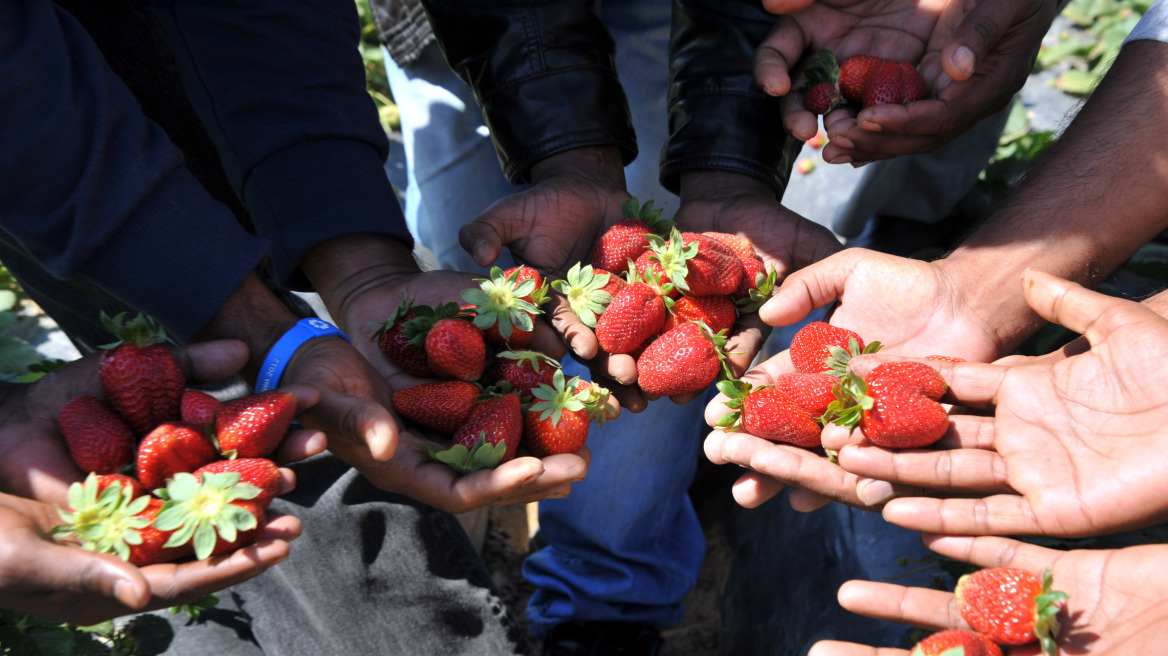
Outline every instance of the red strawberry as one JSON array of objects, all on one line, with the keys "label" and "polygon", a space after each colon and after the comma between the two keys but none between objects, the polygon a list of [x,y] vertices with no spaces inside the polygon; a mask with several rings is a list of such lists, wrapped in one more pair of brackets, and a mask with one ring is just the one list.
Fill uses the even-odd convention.
[{"label": "red strawberry", "polygon": [[814,114],[823,115],[828,113],[838,105],[841,99],[840,92],[834,82],[824,81],[812,85],[803,92],[803,107]]},{"label": "red strawberry", "polygon": [[882,104],[900,104],[925,98],[925,85],[919,73],[909,62],[898,62],[886,61],[880,63],[873,68],[865,83],[861,103],[864,108]]},{"label": "red strawberry", "polygon": [[733,411],[720,418],[716,425],[725,430],[739,430],[764,439],[806,447],[820,446],[820,427],[808,411],[800,407],[782,392],[773,386],[752,387],[749,383],[738,380],[725,380],[718,384],[719,391],[729,398],[724,404]]},{"label": "red strawberry", "polygon": [[146,507],[137,517],[150,522],[146,527],[137,530],[139,542],[129,544],[129,553],[128,562],[140,567],[147,565],[170,562],[190,557],[194,554],[193,546],[189,543],[176,546],[166,546],[174,531],[162,531],[154,527],[153,523],[166,503],[159,498],[149,498]]},{"label": "red strawberry", "polygon": [[885,448],[918,448],[934,443],[944,435],[949,425],[948,415],[938,401],[945,392],[947,386],[937,373],[925,365],[914,362],[891,362],[878,366],[862,379],[850,373],[836,392],[840,400],[829,408],[826,420],[852,428],[859,426],[868,441]]},{"label": "red strawberry", "polygon": [[737,289],[729,297],[734,300],[740,314],[755,312],[769,299],[773,292],[777,283],[777,270],[773,267],[766,267],[762,262],[752,259],[740,259],[743,266],[744,274]]},{"label": "red strawberry", "polygon": [[577,262],[568,272],[565,280],[556,280],[551,283],[552,288],[567,298],[571,308],[584,324],[591,328],[595,328],[598,318],[604,311],[615,295],[625,284],[619,276],[602,269],[595,269],[590,265],[582,266]]},{"label": "red strawberry", "polygon": [[638,384],[645,393],[657,396],[669,396],[702,390],[715,381],[723,366],[725,338],[722,334],[714,334],[704,325],[686,322],[664,333],[644,350],[637,360]]},{"label": "red strawberry", "polygon": [[531,391],[542,384],[551,384],[555,373],[561,367],[558,362],[544,354],[532,351],[505,351],[498,353],[488,377],[492,384],[509,383],[511,391],[519,395],[525,403],[531,399]]},{"label": "red strawberry", "polygon": [[659,332],[665,321],[667,312],[664,298],[649,284],[633,280],[617,293],[597,323],[596,334],[600,347],[606,352],[612,354],[631,353]]},{"label": "red strawberry", "polygon": [[492,267],[488,278],[477,279],[481,287],[464,290],[461,295],[465,302],[473,306],[474,324],[494,343],[512,348],[522,348],[530,341],[534,327],[534,317],[543,312],[537,307],[546,301],[547,289],[539,273],[528,267],[517,267],[504,271],[497,267]]},{"label": "red strawberry", "polygon": [[388,359],[410,375],[419,378],[429,378],[435,375],[427,361],[425,352],[422,346],[411,343],[411,336],[407,335],[404,328],[406,323],[422,314],[433,315],[434,309],[428,306],[411,306],[409,299],[403,298],[403,302],[389,319],[375,332],[373,337],[378,340],[379,348]]},{"label": "red strawberry", "polygon": [[792,372],[780,375],[775,379],[774,386],[797,405],[805,410],[813,417],[821,417],[826,411],[828,407],[836,398],[833,392],[837,379],[833,376],[826,374]]},{"label": "red strawberry", "polygon": [[847,363],[853,355],[876,352],[880,346],[877,341],[867,347],[857,333],[852,331],[822,322],[811,322],[799,330],[792,338],[789,351],[792,362],[797,370],[804,373],[816,373],[827,372],[841,377],[846,371]]},{"label": "red strawberry", "polygon": [[123,322],[124,313],[111,318],[103,313],[101,317],[103,323],[119,340],[106,346],[99,365],[99,379],[105,399],[138,436],[144,435],[161,423],[179,418],[180,399],[185,387],[185,377],[172,355],[160,342],[167,340],[165,331],[147,316],[140,315],[128,323]]},{"label": "red strawberry", "polygon": [[477,404],[481,389],[473,382],[455,380],[423,384],[402,389],[395,393],[392,400],[395,411],[404,418],[419,425],[439,432],[445,435],[453,435],[470,417]]},{"label": "red strawberry", "polygon": [[591,387],[582,389],[578,387],[579,379],[575,378],[565,381],[562,370],[557,370],[550,385],[542,384],[533,391],[534,402],[524,414],[525,425],[523,443],[535,456],[541,458],[556,454],[577,452],[584,447],[588,435],[590,419],[597,414],[595,395],[588,391]]},{"label": "red strawberry", "polygon": [[958,363],[966,362],[966,360],[962,358],[954,356],[934,355],[925,356],[925,359]]},{"label": "red strawberry", "polygon": [[213,430],[216,416],[223,411],[223,404],[217,399],[209,394],[198,390],[188,389],[183,394],[181,398],[181,420],[186,423],[202,427],[210,426]]},{"label": "red strawberry", "polygon": [[201,482],[204,475],[210,473],[214,474],[229,472],[238,473],[242,482],[251,484],[258,488],[260,492],[252,501],[266,508],[270,501],[278,495],[280,490],[280,472],[276,464],[267,458],[242,458],[233,460],[222,460],[203,466],[192,473]]},{"label": "red strawberry", "polygon": [[193,544],[195,555],[200,560],[214,555],[232,551],[254,540],[260,532],[265,516],[263,504],[256,502],[262,491],[253,484],[242,481],[240,473],[235,471],[219,472],[206,471],[198,476],[188,473],[177,473],[158,494],[166,502],[153,523],[155,530],[172,532],[165,546],[172,547]]},{"label": "red strawberry", "polygon": [[209,439],[197,427],[179,422],[167,422],[159,426],[145,437],[139,445],[137,455],[137,478],[147,490],[155,490],[164,486],[168,479],[181,472],[191,472],[220,458],[219,454]]},{"label": "red strawberry", "polygon": [[679,299],[673,304],[662,328],[663,333],[684,322],[704,322],[715,333],[731,330],[737,318],[737,312],[734,302],[727,296],[687,296]]},{"label": "red strawberry", "polygon": [[68,402],[59,412],[58,421],[73,461],[82,471],[102,474],[115,474],[133,461],[137,439],[130,427],[112,410],[96,397],[86,395],[77,397]]},{"label": "red strawberry", "polygon": [[962,629],[951,629],[932,634],[914,646],[909,656],[1002,656],[1002,650],[987,637],[976,632]]},{"label": "red strawberry", "polygon": [[608,400],[611,394],[608,389],[586,380],[581,379],[576,382],[576,397],[583,401],[590,417],[598,426],[602,426],[609,417]]},{"label": "red strawberry", "polygon": [[637,276],[656,288],[662,296],[674,299],[681,297],[680,290],[676,287],[653,250],[646,250],[635,260],[633,266]]},{"label": "red strawberry", "polygon": [[514,458],[523,434],[523,414],[521,402],[516,394],[502,394],[483,403],[459,429],[453,437],[454,445],[443,451],[427,446],[422,446],[433,458],[448,465],[457,472],[464,473],[497,466]]},{"label": "red strawberry", "polygon": [[903,97],[902,102],[907,103],[921,100],[926,97],[927,90],[923,79],[918,70],[911,63],[902,61],[898,63],[902,72],[902,89]]},{"label": "red strawberry", "polygon": [[819,130],[814,137],[806,141],[807,145],[814,149],[818,149],[824,146],[828,142],[827,135],[821,130]]},{"label": "red strawberry", "polygon": [[265,457],[271,454],[279,445],[288,431],[296,410],[296,397],[290,393],[279,391],[272,391],[253,395],[232,401],[224,405],[223,411],[218,415],[215,425],[216,437],[220,450],[225,456],[247,458]]},{"label": "red strawberry", "polygon": [[869,74],[876,65],[887,60],[873,55],[859,55],[848,58],[840,64],[838,78],[839,92],[845,100],[857,104],[861,102],[865,82]]},{"label": "red strawberry", "polygon": [[642,205],[635,197],[624,202],[621,207],[624,218],[606,231],[601,237],[594,250],[591,262],[594,269],[602,269],[622,276],[628,269],[628,262],[637,258],[648,246],[647,234],[653,233],[664,234],[674,225],[672,221],[660,219],[661,209],[653,209],[653,201],[649,200]]},{"label": "red strawberry", "polygon": [[730,295],[737,287],[744,272],[738,258],[729,248],[718,240],[695,233],[682,233],[674,229],[667,241],[655,235],[649,237],[651,254],[648,258],[662,267],[663,273],[675,287],[688,295],[697,296]]},{"label": "red strawberry", "polygon": [[1061,603],[1069,597],[1066,593],[1051,589],[1052,577],[1048,569],[1041,577],[1022,569],[1003,567],[982,570],[960,577],[955,590],[957,605],[963,618],[976,630],[998,643],[1008,645],[1021,645],[1040,640],[1043,652],[1051,656],[1058,652],[1055,642],[1061,628],[1056,618]]},{"label": "red strawberry", "polygon": [[750,239],[740,235],[720,232],[708,231],[701,233],[704,236],[712,238],[722,243],[732,250],[737,257],[744,260],[753,260],[757,261],[757,254]]}]

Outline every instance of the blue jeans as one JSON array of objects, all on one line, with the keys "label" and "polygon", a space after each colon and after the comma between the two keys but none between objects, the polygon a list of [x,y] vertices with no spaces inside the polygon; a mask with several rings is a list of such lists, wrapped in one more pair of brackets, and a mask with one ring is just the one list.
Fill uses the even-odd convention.
[{"label": "blue jeans", "polygon": [[[686,492],[694,473],[706,427],[702,419],[704,403],[699,399],[682,407],[658,400],[641,414],[624,413],[619,419],[590,433],[589,444],[593,457],[587,479],[574,485],[571,497],[539,504],[540,532],[549,545],[527,559],[523,572],[537,587],[527,609],[532,634],[541,639],[553,625],[566,621],[620,620],[666,627],[681,621],[681,600],[694,587],[704,554],[704,536]],[[502,175],[490,137],[470,89],[451,72],[433,44],[405,70],[387,58],[388,78],[401,114],[409,184],[406,194],[406,218],[419,242],[432,250],[441,267],[470,271],[481,270],[457,242],[458,229],[492,203],[517,191]],[[643,199],[654,199],[668,216],[677,210],[678,200],[658,185],[658,156],[666,138],[667,56],[671,6],[664,0],[615,0],[603,4],[603,17],[617,41],[617,66],[629,100],[641,155],[625,169],[629,192]],[[582,366],[565,360],[565,374],[586,374]]]}]

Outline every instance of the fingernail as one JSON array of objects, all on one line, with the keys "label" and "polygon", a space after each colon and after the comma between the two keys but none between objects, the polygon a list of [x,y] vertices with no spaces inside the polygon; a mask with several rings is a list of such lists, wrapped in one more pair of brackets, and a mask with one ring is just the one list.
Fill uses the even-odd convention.
[{"label": "fingernail", "polygon": [[967,78],[972,75],[974,64],[974,55],[971,49],[965,46],[961,46],[955,52],[953,56],[953,61],[957,69]]},{"label": "fingernail", "polygon": [[830,161],[831,164],[843,165],[844,164],[849,164],[852,162],[852,158],[845,155],[841,155],[837,156]]},{"label": "fingernail", "polygon": [[868,120],[858,121],[858,126],[862,129],[866,131],[873,132],[882,132],[882,126],[878,123]]},{"label": "fingernail", "polygon": [[487,238],[481,238],[475,241],[473,248],[475,260],[481,264],[482,264],[485,257],[485,251],[488,246]]},{"label": "fingernail", "polygon": [[892,486],[889,482],[870,479],[868,479],[857,484],[857,495],[861,502],[869,506],[877,505],[891,499],[894,495]]},{"label": "fingernail", "polygon": [[842,148],[849,149],[854,149],[854,143],[849,139],[842,137],[838,137],[831,142]]},{"label": "fingernail", "polygon": [[853,163],[852,166],[855,169],[861,168],[869,164],[871,162],[859,162],[857,163]]},{"label": "fingernail", "polygon": [[120,579],[114,585],[113,590],[114,598],[124,605],[131,608],[135,608],[139,606],[139,600],[135,597],[132,582],[126,579]]}]

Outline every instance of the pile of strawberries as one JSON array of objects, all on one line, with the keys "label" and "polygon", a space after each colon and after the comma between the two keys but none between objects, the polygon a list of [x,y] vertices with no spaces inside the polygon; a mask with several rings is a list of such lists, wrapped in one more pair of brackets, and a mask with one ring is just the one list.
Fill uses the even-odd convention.
[{"label": "pile of strawberries", "polygon": [[582,323],[594,328],[601,349],[608,354],[629,354],[636,359],[639,387],[649,395],[664,396],[684,394],[705,389],[724,369],[726,336],[742,312],[756,311],[775,288],[776,273],[772,267],[768,272],[749,239],[738,235],[712,232],[696,233],[678,231],[673,222],[662,220],[651,200],[643,204],[633,197],[622,205],[624,218],[605,232],[595,248],[590,265],[575,264],[565,279],[552,283],[554,288],[565,296]]},{"label": "pile of strawberries", "polygon": [[461,473],[492,467],[515,458],[521,444],[537,457],[580,451],[586,443],[590,422],[602,423],[607,416],[608,390],[575,377],[566,380],[558,362],[538,352],[522,349],[530,342],[540,305],[547,301],[548,286],[538,271],[521,265],[505,270],[494,267],[478,287],[462,291],[464,306],[452,302],[435,307],[413,304],[407,298],[375,334],[381,350],[389,360],[414,377],[444,379],[398,390],[393,397],[394,410],[404,419],[453,440],[453,446],[444,450],[424,446],[432,457]]},{"label": "pile of strawberries", "polygon": [[756,387],[738,379],[719,382],[719,389],[728,399],[726,405],[733,410],[722,417],[716,426],[728,430],[737,430],[770,440],[811,448],[820,446],[820,429],[828,423],[861,429],[869,442],[887,448],[916,448],[929,445],[940,439],[948,429],[948,415],[939,401],[947,390],[947,383],[930,367],[916,362],[892,362],[879,365],[863,377],[847,372],[847,363],[856,355],[874,352],[880,348],[879,341],[866,345],[855,332],[822,322],[812,322],[800,329],[792,339],[789,353],[796,372],[780,375],[773,384]]},{"label": "pile of strawberries", "polygon": [[74,398],[59,411],[59,425],[74,463],[89,474],[84,484],[76,483],[69,489],[69,508],[59,510],[64,523],[54,529],[54,535],[73,537],[86,549],[115,554],[138,566],[171,561],[194,556],[199,559],[233,551],[256,540],[269,503],[280,491],[280,476],[277,466],[265,457],[275,450],[290,427],[296,407],[295,396],[277,390],[223,403],[206,393],[186,388],[186,379],[170,352],[162,344],[166,333],[149,318],[141,315],[129,322],[103,315],[102,321],[119,339],[100,356],[99,379],[104,399],[86,395]]},{"label": "pile of strawberries", "polygon": [[835,56],[830,50],[820,50],[805,69],[808,82],[802,89],[804,108],[816,114],[826,114],[844,101],[862,108],[883,104],[902,104],[921,100],[926,97],[926,86],[922,77],[915,67],[909,62],[889,60],[869,54],[853,56],[838,64]]},{"label": "pile of strawberries", "polygon": [[1022,569],[1001,567],[981,570],[960,578],[955,589],[956,603],[962,617],[974,630],[952,629],[928,636],[914,647],[910,656],[940,656],[954,654],[969,656],[1002,656],[1000,645],[1018,646],[1038,642],[1042,653],[1053,656],[1057,653],[1056,639],[1061,628],[1056,618],[1062,604],[1068,597],[1066,593],[1052,589],[1052,576],[1048,569],[1041,577]]}]

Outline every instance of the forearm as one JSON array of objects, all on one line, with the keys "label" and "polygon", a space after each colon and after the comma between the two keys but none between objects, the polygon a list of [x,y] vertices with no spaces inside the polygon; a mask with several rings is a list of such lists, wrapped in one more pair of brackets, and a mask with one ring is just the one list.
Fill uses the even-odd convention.
[{"label": "forearm", "polygon": [[220,307],[213,317],[196,337],[196,341],[219,339],[236,339],[244,342],[248,348],[249,357],[247,365],[240,373],[250,383],[254,382],[270,348],[299,319],[265,285],[255,274],[247,277],[239,287]]},{"label": "forearm", "polygon": [[[317,291],[329,312],[335,318],[346,317],[349,301],[374,287],[394,284],[398,281],[421,272],[409,245],[399,240],[381,235],[361,234],[333,239],[318,245],[309,251],[302,263],[301,267],[313,288]],[[386,307],[386,315],[392,312],[393,307]]]},{"label": "forearm", "polygon": [[1110,72],[1068,128],[1009,197],[971,237],[941,263],[955,281],[970,312],[992,327],[1004,354],[1042,323],[1017,291],[1017,278],[1025,268],[1040,269],[1088,286],[1095,285],[1168,224],[1168,140],[1162,128],[1168,118],[1168,80],[1161,74],[1168,66],[1168,44],[1140,40],[1125,46]]}]

